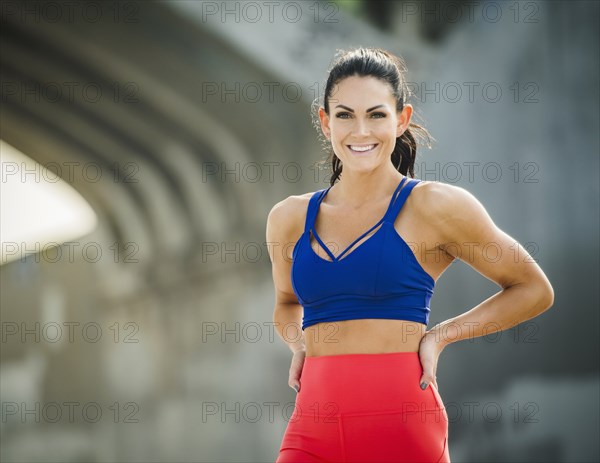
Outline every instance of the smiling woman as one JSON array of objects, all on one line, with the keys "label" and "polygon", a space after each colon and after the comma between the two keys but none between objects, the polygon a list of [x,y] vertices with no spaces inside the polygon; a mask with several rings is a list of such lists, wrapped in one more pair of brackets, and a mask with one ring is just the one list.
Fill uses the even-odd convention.
[{"label": "smiling woman", "polygon": [[[273,320],[280,336],[293,352],[288,382],[298,392],[294,411],[282,441],[277,462],[330,461],[449,462],[448,417],[436,381],[437,361],[444,348],[453,342],[490,333],[489,326],[504,330],[544,312],[553,304],[553,291],[548,279],[522,246],[496,226],[478,200],[463,188],[415,179],[413,170],[417,145],[414,134],[429,136],[426,130],[411,122],[412,106],[405,102],[406,95],[402,61],[384,50],[363,48],[342,53],[330,69],[323,102],[318,111],[320,127],[332,150],[333,169],[329,188],[284,199],[273,207],[267,220],[267,242],[282,244],[269,248],[276,294]],[[468,312],[427,329],[431,299],[437,279],[459,257],[503,289]],[[489,262],[483,249],[492,242],[503,257]],[[302,337],[289,338],[294,328],[301,325]],[[517,262],[513,259],[515,246],[524,260]],[[295,242],[290,254],[289,242]]]},{"label": "smiling woman", "polygon": [[[358,68],[349,58],[351,52],[342,52],[331,68],[325,88],[325,97],[321,107],[316,99],[313,106],[313,123],[319,134],[324,148],[328,153],[328,158],[322,163],[331,163],[333,173],[330,180],[331,186],[342,174],[343,153],[349,151],[358,157],[363,153],[368,155],[378,151],[388,152],[391,162],[397,171],[406,173],[413,177],[418,143],[431,148],[431,141],[435,140],[426,129],[414,121],[415,117],[412,105],[406,103],[411,93],[404,76],[407,70],[403,60],[383,50],[378,50],[379,58],[373,53],[365,58]],[[336,129],[334,135],[345,136],[345,130],[352,129],[356,139],[348,138],[340,151],[337,139],[331,139],[331,124],[335,125]],[[363,112],[355,111],[354,105],[348,105],[353,100],[365,108]],[[342,84],[350,99],[342,99],[341,89]],[[374,144],[375,150],[363,151]],[[368,130],[370,138],[360,131]],[[387,140],[387,146],[382,146],[382,140]],[[373,106],[373,101],[379,101]]]}]

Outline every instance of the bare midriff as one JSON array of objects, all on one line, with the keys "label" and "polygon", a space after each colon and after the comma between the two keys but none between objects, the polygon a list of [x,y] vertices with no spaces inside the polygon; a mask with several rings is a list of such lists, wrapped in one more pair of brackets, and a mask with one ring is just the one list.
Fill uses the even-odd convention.
[{"label": "bare midriff", "polygon": [[342,354],[365,353],[418,352],[421,339],[426,330],[426,326],[421,323],[403,320],[383,319],[357,319],[351,320],[324,322],[318,323],[305,328],[304,333],[306,356],[338,355]]}]

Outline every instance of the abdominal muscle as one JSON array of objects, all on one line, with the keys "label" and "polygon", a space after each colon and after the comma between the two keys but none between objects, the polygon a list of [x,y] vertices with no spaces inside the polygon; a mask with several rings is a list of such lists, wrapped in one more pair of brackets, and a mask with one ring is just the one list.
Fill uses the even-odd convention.
[{"label": "abdominal muscle", "polygon": [[418,352],[421,339],[427,329],[424,324],[410,321],[386,319],[358,319],[352,320],[325,322],[318,323],[304,329],[306,356],[338,355],[342,354],[365,353]]}]

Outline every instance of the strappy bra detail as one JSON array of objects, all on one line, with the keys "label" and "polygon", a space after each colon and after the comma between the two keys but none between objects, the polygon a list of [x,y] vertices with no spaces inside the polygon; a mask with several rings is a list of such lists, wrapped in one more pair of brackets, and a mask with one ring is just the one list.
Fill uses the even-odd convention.
[{"label": "strappy bra detail", "polygon": [[[316,191],[309,200],[304,231],[294,246],[292,254],[291,279],[294,292],[304,311],[302,322],[302,329],[320,322],[368,318],[400,319],[428,324],[430,302],[436,282],[423,268],[408,245],[395,229],[394,222],[412,189],[421,181],[404,177],[394,192],[384,216],[374,225],[356,239],[336,256],[328,248],[315,230],[315,223],[320,204],[332,186]],[[331,259],[327,260],[317,254],[311,245],[311,234]],[[376,231],[367,237],[377,227]]]}]

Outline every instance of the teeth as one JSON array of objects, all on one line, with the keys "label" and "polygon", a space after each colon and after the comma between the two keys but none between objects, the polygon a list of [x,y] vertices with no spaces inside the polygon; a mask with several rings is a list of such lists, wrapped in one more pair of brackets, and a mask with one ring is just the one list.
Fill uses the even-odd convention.
[{"label": "teeth", "polygon": [[362,152],[371,150],[372,149],[377,145],[373,144],[372,145],[364,146],[362,146],[350,145],[350,148],[355,151],[362,151]]}]

